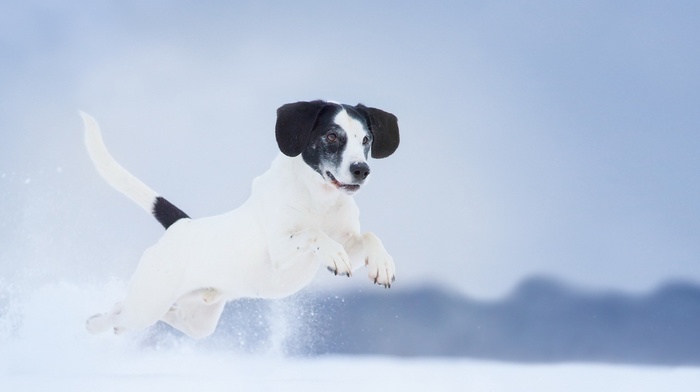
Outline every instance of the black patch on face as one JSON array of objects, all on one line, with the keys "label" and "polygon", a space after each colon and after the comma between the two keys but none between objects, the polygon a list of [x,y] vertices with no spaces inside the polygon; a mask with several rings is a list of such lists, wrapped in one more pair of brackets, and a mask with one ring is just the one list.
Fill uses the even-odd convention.
[{"label": "black patch on face", "polygon": [[341,105],[332,104],[328,104],[321,112],[311,133],[309,141],[306,147],[302,152],[302,157],[309,166],[323,176],[323,167],[328,168],[336,168],[341,164],[342,158],[347,142],[347,136],[344,130],[334,122],[334,118],[342,109]]}]

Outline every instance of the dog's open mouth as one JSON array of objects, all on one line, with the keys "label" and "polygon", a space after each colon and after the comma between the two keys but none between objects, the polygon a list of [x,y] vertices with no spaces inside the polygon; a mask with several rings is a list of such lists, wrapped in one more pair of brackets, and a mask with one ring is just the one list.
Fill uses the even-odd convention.
[{"label": "dog's open mouth", "polygon": [[347,192],[352,193],[360,189],[360,185],[358,184],[346,184],[342,183],[335,178],[329,171],[326,171],[326,174],[332,184],[337,188],[341,190],[343,190]]}]

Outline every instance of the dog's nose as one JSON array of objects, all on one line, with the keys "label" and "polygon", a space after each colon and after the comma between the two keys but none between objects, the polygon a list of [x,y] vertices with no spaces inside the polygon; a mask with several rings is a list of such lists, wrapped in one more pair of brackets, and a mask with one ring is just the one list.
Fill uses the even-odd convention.
[{"label": "dog's nose", "polygon": [[352,174],[354,180],[358,181],[362,181],[366,179],[370,173],[370,169],[367,163],[363,162],[356,162],[350,165],[350,170]]}]

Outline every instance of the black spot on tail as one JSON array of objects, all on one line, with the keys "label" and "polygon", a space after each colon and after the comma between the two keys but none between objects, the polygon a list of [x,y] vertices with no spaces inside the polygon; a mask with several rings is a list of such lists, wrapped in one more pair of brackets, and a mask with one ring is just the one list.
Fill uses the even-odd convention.
[{"label": "black spot on tail", "polygon": [[189,218],[189,216],[181,210],[175,206],[163,197],[158,196],[154,203],[152,212],[155,218],[167,229],[173,224],[179,220],[185,218]]}]

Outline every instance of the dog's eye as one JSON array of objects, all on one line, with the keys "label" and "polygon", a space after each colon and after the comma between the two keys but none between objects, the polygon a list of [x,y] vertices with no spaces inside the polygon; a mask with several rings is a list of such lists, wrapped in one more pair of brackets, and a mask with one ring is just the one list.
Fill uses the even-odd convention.
[{"label": "dog's eye", "polygon": [[369,142],[369,138],[366,136],[365,136],[362,141],[362,144],[365,145]]},{"label": "dog's eye", "polygon": [[330,142],[334,142],[336,141],[338,137],[336,133],[332,132],[331,132],[327,134],[326,135],[326,140]]}]

